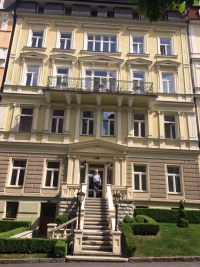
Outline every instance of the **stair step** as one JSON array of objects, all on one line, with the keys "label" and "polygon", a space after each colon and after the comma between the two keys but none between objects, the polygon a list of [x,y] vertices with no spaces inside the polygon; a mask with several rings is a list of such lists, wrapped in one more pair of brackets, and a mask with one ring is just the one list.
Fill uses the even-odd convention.
[{"label": "stair step", "polygon": [[90,262],[88,261],[95,262],[128,262],[128,258],[122,258],[118,256],[112,255],[111,256],[107,255],[99,256],[100,255],[94,257],[94,252],[92,252],[92,257],[91,255],[87,255],[89,256],[83,254],[79,256],[71,256],[67,255],[66,257],[66,261],[68,262],[81,261],[85,261]]},{"label": "stair step", "polygon": [[104,211],[100,210],[96,210],[88,208],[85,208],[85,212],[89,214],[89,213],[95,215],[93,214],[97,214],[108,215],[109,213],[106,209],[105,211],[103,210]]},{"label": "stair step", "polygon": [[98,246],[110,246],[110,247],[112,246],[112,242],[111,241],[101,240],[83,240],[82,245],[86,245],[93,246],[97,245]]},{"label": "stair step", "polygon": [[96,245],[90,245],[92,246],[88,245],[82,245],[82,251],[90,250],[95,251],[111,252],[112,252],[112,246]]},{"label": "stair step", "polygon": [[99,236],[112,236],[110,232],[110,230],[100,230],[96,229],[98,230],[91,229],[93,230],[89,229],[83,229],[83,235],[89,235],[96,236],[94,235]]},{"label": "stair step", "polygon": [[84,227],[85,225],[98,226],[109,226],[109,222],[108,222],[104,221],[106,222],[102,221],[98,222],[90,221],[84,221]]},{"label": "stair step", "polygon": [[92,220],[90,219],[94,220],[92,219],[103,219],[106,218],[104,219],[109,220],[109,217],[105,215],[97,214],[96,214],[94,218],[94,214],[85,214],[84,219],[88,218],[86,219],[90,220],[88,219]]},{"label": "stair step", "polygon": [[94,254],[95,256],[96,259],[96,256],[109,256],[113,257],[117,256],[117,257],[121,256],[119,254],[115,254],[111,252],[100,251],[88,250],[87,251],[81,250],[83,251],[76,254],[75,252],[74,255],[86,255],[90,256],[93,255],[93,260],[94,258]]},{"label": "stair step", "polygon": [[[109,218],[105,217],[94,217],[93,219],[92,217],[92,221],[95,222],[109,222]],[[92,216],[88,216],[86,215],[85,214],[84,221],[91,221],[91,217]]]},{"label": "stair step", "polygon": [[83,241],[94,241],[92,240],[97,241],[112,241],[112,236],[100,235],[83,235]]},{"label": "stair step", "polygon": [[94,230],[92,229],[96,230],[98,229],[101,230],[109,230],[109,226],[94,225],[93,226],[89,225],[84,225],[83,229],[89,229]]}]

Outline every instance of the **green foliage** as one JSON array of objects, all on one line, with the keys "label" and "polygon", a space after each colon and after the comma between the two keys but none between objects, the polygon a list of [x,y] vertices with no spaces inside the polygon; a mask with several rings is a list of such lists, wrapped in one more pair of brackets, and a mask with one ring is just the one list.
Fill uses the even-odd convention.
[{"label": "green foliage", "polygon": [[179,212],[177,224],[178,227],[186,228],[189,227],[189,223],[186,219],[186,213],[184,208],[184,204],[182,200],[179,202],[179,208],[178,212]]},{"label": "green foliage", "polygon": [[141,216],[143,215],[138,215],[137,217],[136,215],[135,221],[138,223],[145,223],[145,221],[143,217]]},{"label": "green foliage", "polygon": [[142,223],[158,223],[156,221],[148,216],[144,215],[137,215],[135,218],[135,219],[139,224],[139,221],[142,221]]},{"label": "green foliage", "polygon": [[21,221],[5,220],[1,220],[0,223],[0,233],[8,231],[14,229],[22,227],[27,227],[28,229],[26,230],[29,230],[31,226],[31,222],[29,221]]},{"label": "green foliage", "polygon": [[1,238],[0,241],[0,253],[47,253],[51,253],[55,251],[55,245],[57,241],[56,239],[42,239],[33,238],[35,239],[27,238]]},{"label": "green foliage", "polygon": [[133,223],[136,221],[134,219],[127,215],[126,215],[123,220],[124,223]]},{"label": "green foliage", "polygon": [[134,237],[132,229],[132,225],[134,225],[135,224],[127,223],[121,223],[121,227],[119,228],[121,228],[122,236],[122,241],[125,245],[125,251],[128,256],[132,256],[135,250],[136,250],[136,246]]},{"label": "green foliage", "polygon": [[7,238],[23,232],[26,231],[30,230],[29,229],[29,227],[21,227],[19,228],[14,229],[1,233],[0,234],[0,238]]},{"label": "green foliage", "polygon": [[[149,208],[141,209],[143,208],[139,209],[139,208],[134,210],[134,214],[135,216],[140,215],[146,215],[152,218],[157,222],[168,223],[177,223],[178,215],[178,210],[160,209],[147,209]],[[189,223],[200,223],[200,211],[198,210],[185,210],[187,219]]]},{"label": "green foliage", "polygon": [[159,231],[159,225],[156,223],[140,223],[136,224],[133,224],[132,227],[134,236],[135,235],[157,235],[157,234]]},{"label": "green foliage", "polygon": [[56,216],[55,221],[55,223],[60,224],[62,224],[68,221],[69,219],[69,215],[67,214],[62,214],[64,215],[60,215]]},{"label": "green foliage", "polygon": [[55,245],[55,253],[56,257],[60,258],[64,258],[67,254],[67,252],[68,244],[66,240],[61,239],[60,241],[59,239]]}]

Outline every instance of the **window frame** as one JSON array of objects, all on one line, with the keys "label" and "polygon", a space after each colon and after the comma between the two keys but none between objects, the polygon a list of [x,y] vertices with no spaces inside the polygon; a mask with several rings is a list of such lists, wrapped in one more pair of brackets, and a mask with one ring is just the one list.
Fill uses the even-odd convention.
[{"label": "window frame", "polygon": [[[102,136],[107,137],[114,137],[116,133],[116,121],[115,123],[116,117],[116,112],[110,111],[103,111],[102,114]],[[109,122],[108,125],[108,130],[109,134],[107,135],[103,134],[103,125],[104,121],[108,121]],[[104,113],[105,113],[107,112],[114,113],[114,119],[104,119]],[[111,121],[114,121],[114,133],[112,136],[110,133],[110,125]]]},{"label": "window frame", "polygon": [[[80,135],[85,136],[94,136],[95,124],[95,112],[92,110],[83,110],[82,113],[81,123],[80,130]],[[85,134],[81,133],[83,132],[83,127],[82,129],[83,124],[83,120],[92,121],[93,121],[93,134],[89,134],[89,122],[87,125],[87,133]],[[84,119],[83,114],[85,111],[89,112],[93,112],[93,118],[85,118]]]},{"label": "window frame", "polygon": [[[181,166],[173,165],[166,165],[166,169],[167,185],[167,192],[168,194],[177,195],[182,195],[183,193],[182,176],[182,170]],[[178,168],[179,170],[179,174],[174,173],[172,174],[173,173],[168,173],[168,167],[174,168]],[[176,189],[176,180],[175,182],[176,178],[174,177],[179,177],[180,191],[181,192],[177,192]],[[174,191],[169,191],[169,176],[172,176],[173,190]]]},{"label": "window frame", "polygon": [[[27,168],[27,159],[19,158],[12,158],[10,162],[10,172],[8,184],[7,186],[10,187],[19,188],[23,188],[25,183],[26,172]],[[13,172],[13,170],[16,170],[17,168],[17,176],[16,180],[15,185],[11,185],[11,180]],[[20,170],[24,170],[23,185],[19,185],[18,182],[19,182]],[[25,163],[25,167],[20,167],[14,166],[14,161],[24,161]]]},{"label": "window frame", "polygon": [[[134,112],[133,117],[134,133],[133,132],[134,137],[139,138],[146,138],[146,123],[147,125],[146,120],[146,114],[137,112]],[[144,120],[135,120],[134,116],[136,115],[144,115]],[[135,122],[139,123],[138,124],[138,134],[140,135],[136,136],[135,133]],[[145,133],[144,131],[144,136],[141,136],[142,131],[141,126],[142,128],[141,123],[144,123]]]},{"label": "window frame", "polygon": [[[57,28],[56,42],[55,47],[57,49],[66,50],[64,51],[73,50],[74,48],[74,44],[75,34],[75,30],[68,29],[67,27],[65,28]],[[71,34],[71,38],[70,49],[60,48],[60,44],[61,34]]]},{"label": "window frame", "polygon": [[[168,94],[172,94],[176,93],[177,90],[176,89],[175,76],[173,72],[169,72],[163,71],[161,73],[161,79],[162,89],[162,93]],[[163,80],[163,75],[171,75],[172,77],[173,92],[169,92],[170,86],[169,88],[169,83],[171,83],[167,80]],[[163,82],[165,81],[169,82],[167,84],[167,92],[164,92],[164,87]]]},{"label": "window frame", "polygon": [[[178,138],[178,120],[176,115],[172,114],[164,114],[164,135],[165,139],[170,140],[177,140]],[[170,130],[170,138],[168,137],[166,137],[166,128],[165,128],[167,124],[173,124],[170,126],[173,126],[174,124],[175,128],[175,138],[171,138],[173,137],[172,127]],[[166,121],[165,118],[165,116],[173,116],[175,118],[175,122]]]},{"label": "window frame", "polygon": [[[31,86],[35,87],[38,86],[39,80],[39,76],[40,66],[33,65],[29,64],[31,65],[27,65],[26,68],[25,83],[26,86]],[[33,85],[34,75],[34,73],[37,73],[35,72],[28,72],[28,68],[31,67],[38,67],[37,80],[36,85]],[[28,77],[27,77],[29,73],[31,73],[31,80],[30,85],[27,85],[27,81]]]},{"label": "window frame", "polygon": [[[49,132],[52,134],[62,134],[64,133],[64,129],[65,125],[64,126],[65,120],[65,110],[63,109],[59,109],[53,108],[51,112],[51,119],[50,128]],[[63,119],[63,123],[62,132],[60,133],[58,133],[59,120],[62,119]],[[53,115],[54,110],[55,111],[59,111],[57,110],[62,110],[64,112],[63,116]],[[52,127],[53,119],[56,118],[56,132],[52,132]]]},{"label": "window frame", "polygon": [[[30,26],[29,28],[27,42],[27,46],[35,49],[40,49],[45,48],[46,42],[47,31],[47,27],[43,26],[44,27],[40,26]],[[43,31],[43,37],[42,46],[40,47],[32,47],[32,42],[33,32],[40,32]]]},{"label": "window frame", "polygon": [[[148,175],[148,166],[147,164],[133,163],[133,192],[138,193],[136,192],[141,193],[148,193],[148,181],[147,183]],[[135,172],[134,169],[135,166],[141,166],[146,168],[146,172],[145,173],[143,172]],[[135,174],[139,174],[139,190],[136,190],[135,187]],[[146,174],[144,175],[146,175],[146,190],[142,190],[142,175]]]},{"label": "window frame", "polygon": [[[16,219],[17,217],[18,212],[19,208],[19,202],[7,201],[6,204],[6,215],[5,213],[6,216],[4,217],[9,218]],[[15,217],[11,216],[7,216],[8,210],[8,204],[17,204],[17,209]]]},{"label": "window frame", "polygon": [[[165,34],[157,35],[157,55],[161,56],[162,57],[167,57],[174,56],[176,55],[175,48],[175,41],[174,34],[166,34],[168,33]],[[169,39],[170,41],[170,46],[171,54],[169,55],[165,55],[167,54],[163,55],[162,56],[160,48],[161,44],[161,40],[164,39]]]},{"label": "window frame", "polygon": [[[62,169],[62,162],[59,160],[46,159],[45,161],[44,170],[45,168],[44,174],[44,178],[43,189],[47,189],[58,190],[60,185],[60,180]],[[57,187],[55,187],[53,186],[53,182],[54,176],[52,180],[52,174],[55,172],[53,171],[58,171],[58,180]],[[54,162],[59,163],[59,167],[58,169],[50,168],[47,167],[49,162]],[[50,186],[46,186],[47,171],[50,170],[51,172],[51,179]]]},{"label": "window frame", "polygon": [[[172,55],[172,47],[171,38],[160,38],[160,54],[165,56],[169,56]],[[168,44],[161,44],[162,41],[169,41],[170,42],[168,46]],[[168,49],[166,48],[169,47],[170,49],[170,54],[167,54]],[[164,48],[164,54],[162,54],[161,46],[162,47]]]},{"label": "window frame", "polygon": [[[129,39],[129,53],[136,55],[146,55],[144,54],[148,55],[148,32],[144,31],[146,32],[130,32]],[[133,38],[142,38],[143,40],[143,53],[134,53],[133,48]]]},{"label": "window frame", "polygon": [[[16,132],[25,133],[31,133],[32,131],[33,122],[34,116],[34,108],[26,107],[20,107],[20,113],[19,117],[20,117],[18,128],[18,131]],[[31,124],[30,131],[25,131],[27,132],[21,131],[20,132],[21,118],[22,117],[29,117],[33,118],[31,120]],[[22,109],[32,109],[33,111],[32,115],[28,114],[22,114]]]}]

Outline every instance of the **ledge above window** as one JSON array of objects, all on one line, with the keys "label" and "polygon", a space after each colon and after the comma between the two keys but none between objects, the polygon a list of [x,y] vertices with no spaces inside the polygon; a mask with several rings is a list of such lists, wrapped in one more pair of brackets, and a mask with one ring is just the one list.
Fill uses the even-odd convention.
[{"label": "ledge above window", "polygon": [[42,51],[41,52],[46,50],[48,48],[44,47],[36,47],[24,46],[23,49],[26,50],[38,51]]},{"label": "ledge above window", "polygon": [[148,57],[151,55],[149,54],[141,53],[143,54],[139,53],[127,53],[127,56],[137,56],[144,57]]},{"label": "ledge above window", "polygon": [[168,55],[156,54],[155,57],[158,57],[163,58],[161,57],[166,58],[178,58],[178,55]]},{"label": "ledge above window", "polygon": [[51,49],[54,51],[52,52],[64,52],[71,53],[75,53],[76,49],[64,49],[56,48]]},{"label": "ledge above window", "polygon": [[85,54],[94,54],[98,55],[104,53],[102,54],[109,55],[114,55],[121,56],[122,52],[109,52],[97,51],[99,52],[96,51],[82,50],[81,49],[80,53]]}]

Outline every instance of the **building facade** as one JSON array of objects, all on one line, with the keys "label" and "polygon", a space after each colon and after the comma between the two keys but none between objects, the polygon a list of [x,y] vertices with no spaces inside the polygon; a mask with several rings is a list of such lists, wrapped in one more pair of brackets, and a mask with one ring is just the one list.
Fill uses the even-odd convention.
[{"label": "building facade", "polygon": [[152,207],[177,208],[179,200],[184,200],[186,208],[198,209],[200,201],[199,187],[200,181],[198,160],[199,154],[197,127],[190,68],[190,59],[188,47],[187,24],[187,15],[174,11],[168,11],[159,22],[150,24],[138,11],[136,5],[106,3],[102,5],[93,1],[69,1],[57,4],[52,3],[20,1],[17,11],[17,19],[10,59],[1,102],[1,126],[0,139],[1,157],[0,218],[31,219],[34,228],[40,227],[41,233],[46,222],[53,222],[56,214],[73,210],[76,194],[83,183],[87,185],[86,197],[95,197],[91,180],[87,175],[97,168],[102,178],[101,197],[107,198],[106,186],[111,183],[112,192],[120,191],[124,202],[133,202],[133,207]]}]

